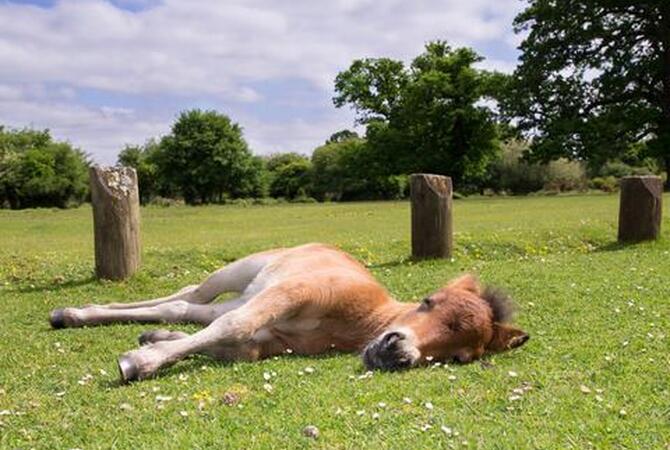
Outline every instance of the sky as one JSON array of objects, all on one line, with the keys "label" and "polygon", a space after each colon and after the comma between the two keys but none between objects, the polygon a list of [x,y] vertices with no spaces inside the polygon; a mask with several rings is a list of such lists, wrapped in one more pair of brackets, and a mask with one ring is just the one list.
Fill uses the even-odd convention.
[{"label": "sky", "polygon": [[348,108],[337,109],[332,104],[334,77],[359,57],[389,57],[408,62],[421,52],[427,41],[442,39],[454,46],[470,46],[486,58],[480,67],[510,72],[517,62],[519,38],[512,31],[512,19],[524,6],[523,0],[99,0],[0,0],[0,124],[11,127],[48,128],[57,139],[66,140],[87,152],[96,163],[113,164],[124,145],[140,145],[150,138],[167,134],[180,111],[193,108],[213,109],[227,115],[242,126],[251,150],[258,155],[292,151],[308,154],[337,130],[354,128],[354,113]]}]

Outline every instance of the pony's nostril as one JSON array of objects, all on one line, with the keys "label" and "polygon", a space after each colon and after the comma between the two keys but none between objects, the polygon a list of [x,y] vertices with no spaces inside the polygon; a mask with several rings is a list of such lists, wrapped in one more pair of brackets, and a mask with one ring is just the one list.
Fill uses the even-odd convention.
[{"label": "pony's nostril", "polygon": [[393,344],[403,339],[404,339],[404,335],[399,332],[388,332],[384,337],[382,342],[384,346],[388,346]]}]

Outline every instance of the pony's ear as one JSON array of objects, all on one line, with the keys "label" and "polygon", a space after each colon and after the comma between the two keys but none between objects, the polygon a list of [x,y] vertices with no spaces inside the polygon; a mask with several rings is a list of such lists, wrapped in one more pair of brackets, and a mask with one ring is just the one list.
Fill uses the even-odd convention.
[{"label": "pony's ear", "polygon": [[487,350],[493,352],[499,352],[518,347],[524,344],[530,337],[527,333],[522,330],[506,324],[495,322],[493,325],[493,336],[492,341],[487,345]]},{"label": "pony's ear", "polygon": [[452,289],[464,290],[472,293],[481,297],[482,293],[482,287],[478,279],[474,275],[470,274],[465,274],[454,279],[448,283],[446,287]]}]

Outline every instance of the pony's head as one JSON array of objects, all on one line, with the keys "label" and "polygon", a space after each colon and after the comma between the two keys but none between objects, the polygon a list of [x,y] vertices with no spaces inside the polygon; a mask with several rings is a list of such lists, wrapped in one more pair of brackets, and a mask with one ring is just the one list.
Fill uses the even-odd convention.
[{"label": "pony's head", "polygon": [[382,333],[367,345],[363,352],[363,358],[366,366],[370,369],[395,370],[416,366],[429,361],[445,362],[454,360],[463,363],[470,362],[479,358],[486,353],[499,352],[521,346],[529,339],[529,334],[509,324],[513,310],[513,303],[505,294],[498,290],[490,288],[483,288],[473,275],[464,275],[452,281],[444,287],[426,298],[419,304],[399,317]]}]

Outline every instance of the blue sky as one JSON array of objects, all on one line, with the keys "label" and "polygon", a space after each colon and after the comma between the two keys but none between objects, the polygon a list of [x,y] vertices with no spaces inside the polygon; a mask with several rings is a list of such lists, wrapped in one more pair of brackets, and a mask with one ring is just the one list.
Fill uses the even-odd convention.
[{"label": "blue sky", "polygon": [[327,1],[305,0],[280,1],[258,0],[113,0],[0,0],[0,124],[19,127],[49,128],[58,139],[65,139],[87,151],[98,163],[111,164],[125,144],[137,144],[167,133],[178,112],[190,108],[216,109],[242,124],[246,138],[255,154],[266,154],[281,151],[296,151],[308,154],[335,131],[353,126],[353,112],[332,106],[333,78],[355,58],[387,56],[410,62],[428,40],[445,39],[456,46],[468,45],[487,58],[482,67],[510,71],[515,66],[519,37],[512,34],[512,19],[524,5],[521,0],[331,0]]}]

